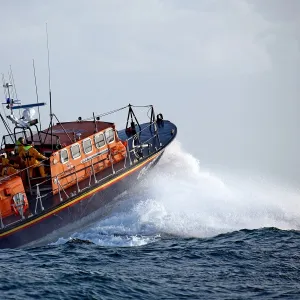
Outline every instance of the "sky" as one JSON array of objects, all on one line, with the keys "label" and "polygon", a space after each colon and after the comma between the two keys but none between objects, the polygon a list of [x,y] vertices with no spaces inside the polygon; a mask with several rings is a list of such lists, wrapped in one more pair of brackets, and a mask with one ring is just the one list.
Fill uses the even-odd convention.
[{"label": "sky", "polygon": [[24,103],[36,102],[32,63],[35,59],[39,99],[48,103],[42,112],[42,126],[47,127],[49,110],[47,55],[45,23],[47,23],[49,36],[51,76],[51,86],[54,112],[61,121],[89,117],[93,112],[100,113],[124,106],[129,103],[138,105],[153,104],[157,112],[163,113],[164,117],[176,123],[178,130],[178,138],[185,150],[197,157],[202,165],[217,169],[228,168],[237,172],[267,173],[294,183],[300,187],[300,120],[299,116],[300,110],[300,0],[135,0],[80,0],[48,1],[29,0],[1,1],[2,10],[0,32],[0,72],[7,76],[10,66],[13,71],[18,97]]}]

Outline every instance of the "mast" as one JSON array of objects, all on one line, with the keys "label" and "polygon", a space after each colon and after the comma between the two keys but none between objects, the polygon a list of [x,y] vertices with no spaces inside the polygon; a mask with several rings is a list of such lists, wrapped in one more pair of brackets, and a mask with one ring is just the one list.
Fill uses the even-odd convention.
[{"label": "mast", "polygon": [[[30,111],[30,108],[35,107],[43,106],[47,103],[41,103],[37,101],[37,103],[29,104],[24,104],[22,105],[20,100],[15,98],[17,95],[16,89],[13,84],[10,83],[11,82],[13,83],[14,81],[12,70],[10,65],[10,70],[9,75],[10,82],[5,82],[4,74],[2,74],[3,85],[4,89],[5,103],[1,103],[9,110],[10,110],[10,114],[6,114],[4,111],[5,116],[13,123],[14,127],[13,131],[0,113],[0,118],[4,125],[9,135],[13,142],[16,142],[16,128],[22,129],[23,132],[26,136],[25,132],[28,128],[31,134],[32,139],[32,130],[29,128],[34,125],[41,141],[40,133],[36,124],[38,123],[38,119],[34,119],[34,111]],[[19,118],[13,113],[18,110],[19,114]],[[21,115],[21,109],[24,109],[22,116]],[[35,74],[35,66],[34,68],[34,76]],[[12,96],[14,96],[13,100]],[[37,86],[36,91],[37,93]]]},{"label": "mast", "polygon": [[[37,104],[39,104],[38,90],[37,86],[37,82],[35,68],[34,58],[33,61],[33,69],[34,75],[35,87],[37,102]],[[40,125],[40,131],[42,130],[41,127],[41,123],[40,110],[38,105],[38,108],[39,121]]]}]

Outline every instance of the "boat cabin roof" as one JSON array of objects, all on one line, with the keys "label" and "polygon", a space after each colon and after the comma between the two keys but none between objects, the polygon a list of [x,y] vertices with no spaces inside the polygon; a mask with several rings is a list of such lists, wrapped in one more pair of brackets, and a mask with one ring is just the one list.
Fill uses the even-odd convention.
[{"label": "boat cabin roof", "polygon": [[[74,137],[76,137],[76,140],[81,140],[92,135],[97,132],[110,128],[115,125],[114,123],[99,121],[93,122],[95,121],[75,121],[71,122],[62,122],[58,123],[52,127],[52,135],[59,137],[60,143],[65,146],[69,145],[74,143]],[[51,128],[43,130],[44,133],[48,132],[48,135],[44,135],[42,138],[44,144],[51,144]],[[38,135],[37,133],[33,135],[33,141],[39,141]],[[56,138],[54,136],[53,143],[56,143]]]}]

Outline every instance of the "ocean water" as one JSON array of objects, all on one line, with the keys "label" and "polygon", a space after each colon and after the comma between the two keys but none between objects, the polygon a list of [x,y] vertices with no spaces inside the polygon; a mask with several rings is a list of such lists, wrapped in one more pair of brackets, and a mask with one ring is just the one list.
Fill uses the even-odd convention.
[{"label": "ocean water", "polygon": [[85,228],[79,230],[67,238],[59,238],[49,245],[16,250],[0,250],[0,299],[300,299],[300,232],[300,193],[292,188],[273,183],[263,178],[242,178],[228,174],[212,173],[202,168],[200,163],[176,141],[167,151],[155,170],[146,178],[131,190],[120,195],[117,204],[110,215]]}]

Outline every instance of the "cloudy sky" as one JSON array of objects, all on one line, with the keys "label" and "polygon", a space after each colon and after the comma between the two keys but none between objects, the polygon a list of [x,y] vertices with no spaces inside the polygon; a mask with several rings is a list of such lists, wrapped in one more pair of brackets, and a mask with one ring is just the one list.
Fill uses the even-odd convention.
[{"label": "cloudy sky", "polygon": [[[0,54],[0,72],[6,76],[11,64],[19,98],[25,103],[36,101],[31,59],[35,60],[40,101],[48,101],[48,79],[45,25],[47,21],[50,43],[51,82],[54,110],[59,118],[69,120],[78,116],[89,117],[92,111],[103,112],[128,104],[154,104],[157,111],[178,125],[179,132],[178,139],[188,151],[197,157],[203,165],[213,168],[228,168],[252,172],[267,172],[300,183],[300,27],[300,0],[292,0],[109,0],[61,1],[16,0],[1,1]],[[43,111],[43,127],[47,126],[48,111]]]}]

